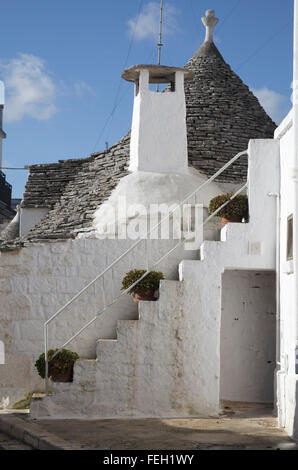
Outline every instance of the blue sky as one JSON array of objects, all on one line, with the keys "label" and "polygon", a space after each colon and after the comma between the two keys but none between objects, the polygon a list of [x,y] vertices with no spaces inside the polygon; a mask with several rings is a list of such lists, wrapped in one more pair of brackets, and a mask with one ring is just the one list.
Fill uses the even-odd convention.
[{"label": "blue sky", "polygon": [[[3,150],[4,165],[16,167],[37,163],[52,162],[67,158],[86,157],[93,151],[103,149],[107,140],[112,145],[130,129],[133,94],[132,85],[120,79],[123,67],[139,63],[151,63],[157,60],[158,1],[134,0],[42,0],[0,0],[1,16],[0,41],[0,78],[6,83],[7,99],[4,127],[7,135]],[[293,12],[293,0],[165,0],[165,30],[162,64],[182,66],[193,55],[203,41],[205,32],[201,20],[207,9],[214,8],[220,21],[215,31],[215,41],[224,58],[257,95],[273,118],[279,122],[291,107]],[[28,172],[4,170],[8,180],[13,186],[13,196],[21,198]],[[107,120],[116,104],[112,119]]]}]

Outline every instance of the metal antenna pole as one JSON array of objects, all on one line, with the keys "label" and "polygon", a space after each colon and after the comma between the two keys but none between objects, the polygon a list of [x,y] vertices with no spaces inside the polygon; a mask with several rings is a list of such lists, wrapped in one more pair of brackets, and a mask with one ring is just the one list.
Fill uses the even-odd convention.
[{"label": "metal antenna pole", "polygon": [[[163,17],[163,0],[161,0],[160,13],[160,28],[159,33],[158,50],[158,65],[162,64],[161,63],[161,49],[163,45],[162,42],[162,35]],[[157,93],[159,90],[159,85],[157,85]]]},{"label": "metal antenna pole", "polygon": [[162,42],[162,35],[163,17],[163,0],[161,0],[160,15],[160,29],[159,34],[158,51],[158,65],[160,65],[161,61],[161,49],[163,45]]}]

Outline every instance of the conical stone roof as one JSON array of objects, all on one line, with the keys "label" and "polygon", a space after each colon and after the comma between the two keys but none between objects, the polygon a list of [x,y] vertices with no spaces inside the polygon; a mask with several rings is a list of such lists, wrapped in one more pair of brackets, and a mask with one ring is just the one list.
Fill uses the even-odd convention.
[{"label": "conical stone roof", "polygon": [[[185,89],[187,108],[187,126],[189,163],[202,172],[210,176],[239,152],[245,150],[250,139],[273,138],[276,125],[266,113],[255,96],[225,61],[213,42],[205,42],[184,67],[193,71],[195,76],[193,81],[185,83]],[[247,166],[244,158],[242,158],[223,173],[221,179],[225,181],[242,181],[246,176]]]}]

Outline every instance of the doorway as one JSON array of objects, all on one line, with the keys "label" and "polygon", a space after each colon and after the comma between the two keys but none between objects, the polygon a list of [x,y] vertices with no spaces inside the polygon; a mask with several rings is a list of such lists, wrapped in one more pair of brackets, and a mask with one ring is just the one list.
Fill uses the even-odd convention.
[{"label": "doorway", "polygon": [[275,273],[271,271],[229,270],[222,275],[222,304],[220,350],[220,401],[255,403],[274,403],[274,373],[276,365],[276,297]]}]

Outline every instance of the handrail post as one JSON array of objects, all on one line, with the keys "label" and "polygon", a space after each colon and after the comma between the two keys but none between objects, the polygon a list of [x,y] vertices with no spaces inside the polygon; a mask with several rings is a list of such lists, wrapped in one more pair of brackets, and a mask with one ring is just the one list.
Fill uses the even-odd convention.
[{"label": "handrail post", "polygon": [[44,328],[44,336],[45,362],[45,392],[48,397],[49,391],[49,373],[48,354],[48,325],[49,324],[45,323]]}]

